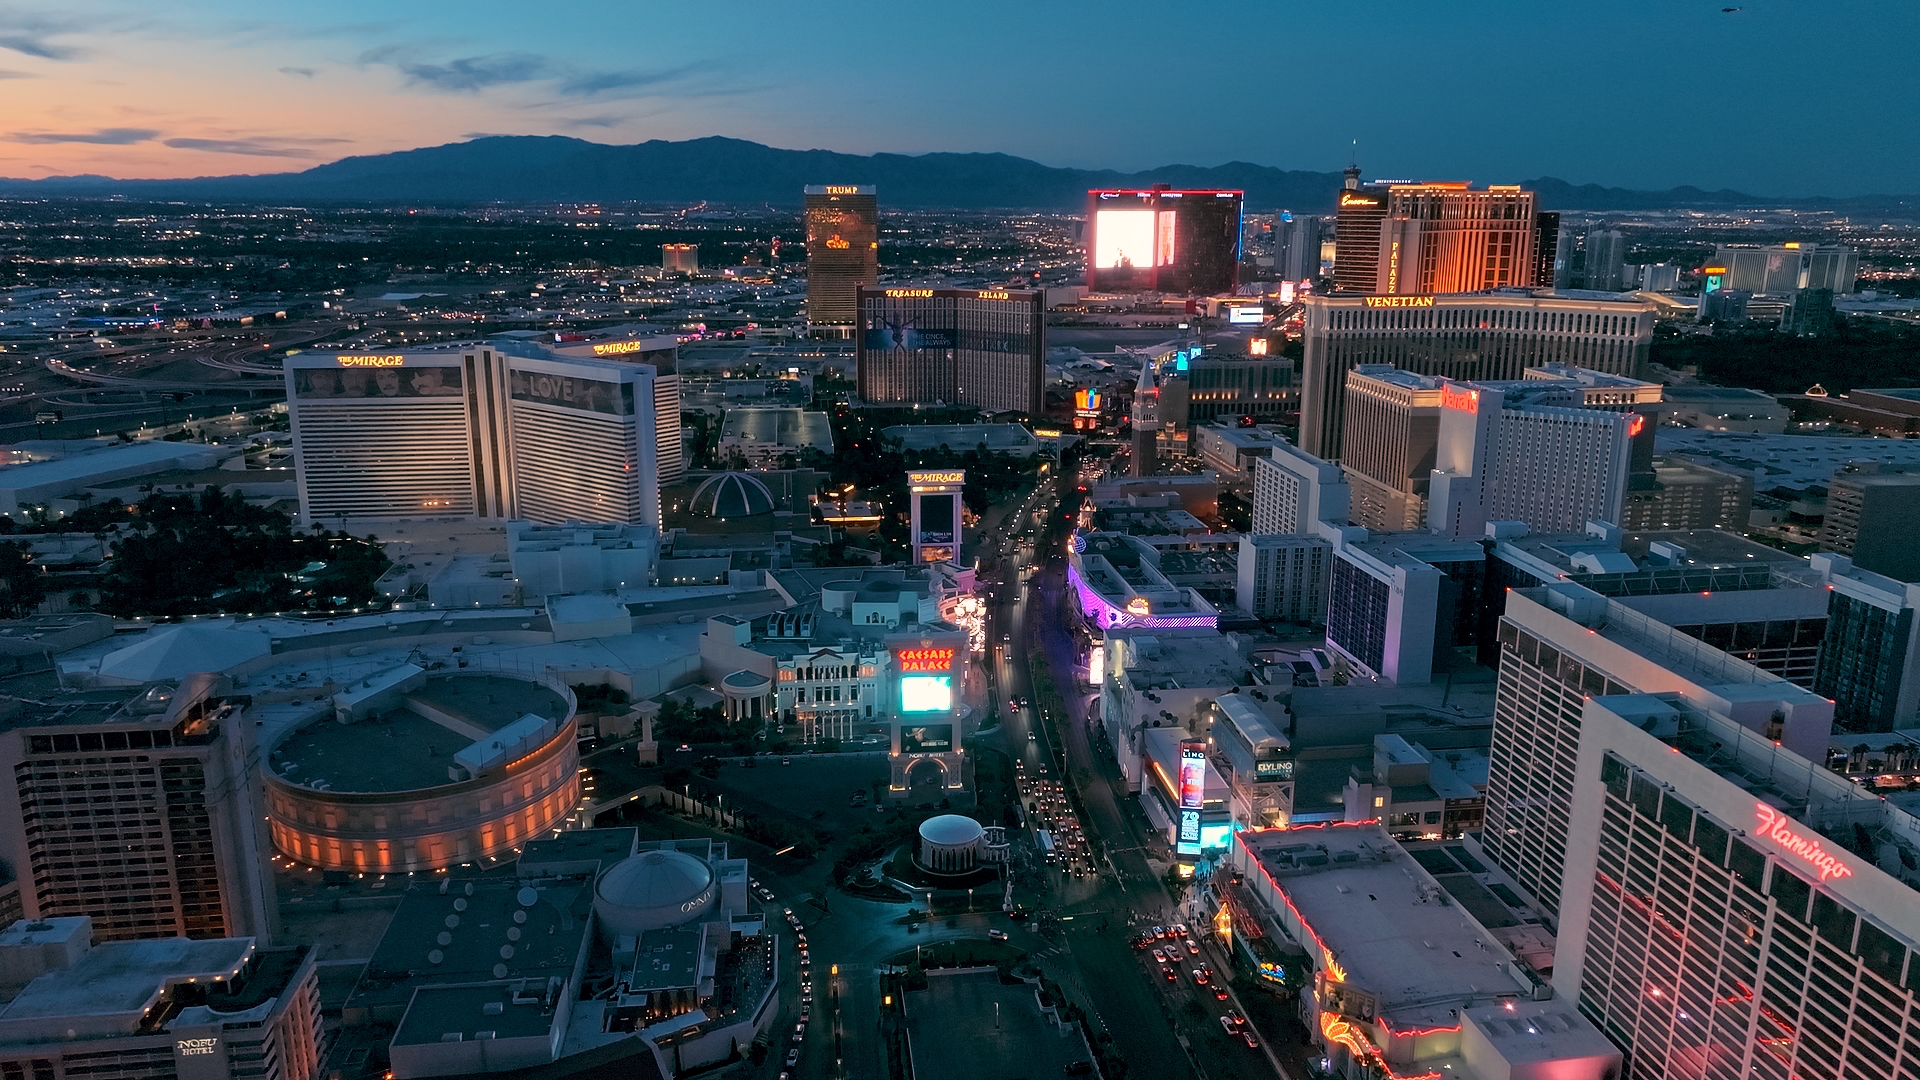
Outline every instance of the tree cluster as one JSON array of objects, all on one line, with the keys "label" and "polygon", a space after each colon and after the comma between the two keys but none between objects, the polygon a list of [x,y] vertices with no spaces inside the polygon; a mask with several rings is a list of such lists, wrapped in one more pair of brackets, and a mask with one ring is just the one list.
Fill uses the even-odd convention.
[{"label": "tree cluster", "polygon": [[391,564],[372,537],[362,539],[320,528],[301,533],[286,515],[227,497],[220,488],[210,485],[199,493],[154,493],[132,508],[113,501],[69,517],[68,522],[81,525],[110,521],[124,527],[103,576],[99,608],[116,615],[174,617],[197,614],[347,609],[372,603],[375,583]]}]

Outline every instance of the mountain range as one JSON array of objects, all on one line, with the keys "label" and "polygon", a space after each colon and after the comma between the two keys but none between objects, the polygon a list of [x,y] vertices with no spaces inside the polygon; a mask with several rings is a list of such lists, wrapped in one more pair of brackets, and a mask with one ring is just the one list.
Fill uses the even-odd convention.
[{"label": "mountain range", "polygon": [[[1243,189],[1251,210],[1330,208],[1342,181],[1341,173],[1287,170],[1237,161],[1210,167],[1171,165],[1134,173],[1052,167],[1003,153],[956,153],[852,155],[820,150],[790,150],[724,137],[611,145],[562,136],[489,136],[434,147],[346,158],[298,172],[171,179],[123,179],[86,175],[26,180],[0,178],[0,196],[73,197],[116,195],[137,198],[361,203],[638,202],[798,205],[804,184],[876,183],[884,208],[1076,210],[1084,206],[1088,188],[1152,186]],[[1652,192],[1574,183],[1547,177],[1522,182],[1546,209],[1608,211],[1702,208],[1785,208],[1858,212],[1910,210],[1920,205],[1920,195],[1784,199],[1688,187]]]}]

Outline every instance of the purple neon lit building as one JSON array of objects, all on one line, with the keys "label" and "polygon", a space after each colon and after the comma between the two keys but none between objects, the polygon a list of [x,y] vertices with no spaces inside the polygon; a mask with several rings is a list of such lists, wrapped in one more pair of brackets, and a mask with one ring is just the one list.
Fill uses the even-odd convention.
[{"label": "purple neon lit building", "polygon": [[1078,595],[1080,608],[1090,626],[1100,629],[1136,627],[1159,628],[1216,628],[1219,613],[1193,589],[1173,584],[1161,573],[1158,550],[1133,537],[1120,533],[1095,532],[1074,534],[1067,579]]}]

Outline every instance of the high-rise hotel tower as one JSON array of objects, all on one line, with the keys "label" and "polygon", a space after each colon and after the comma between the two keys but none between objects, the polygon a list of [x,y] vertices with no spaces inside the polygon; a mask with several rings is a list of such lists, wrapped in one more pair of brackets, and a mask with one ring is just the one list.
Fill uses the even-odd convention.
[{"label": "high-rise hotel tower", "polygon": [[877,283],[877,191],[871,183],[846,185],[809,185],[804,188],[804,221],[807,256],[807,321],[811,326],[852,328],[858,317],[857,289]]},{"label": "high-rise hotel tower", "polygon": [[1640,300],[1598,300],[1558,297],[1544,291],[1504,289],[1485,293],[1441,296],[1309,296],[1305,300],[1299,447],[1329,461],[1341,458],[1347,372],[1362,364],[1389,364],[1405,371],[1463,381],[1520,380],[1527,369],[1556,363],[1638,379],[1645,373],[1654,325],[1654,305]]},{"label": "high-rise hotel tower", "polygon": [[287,358],[286,373],[302,520],[432,517],[520,518],[543,523],[579,521],[659,525],[659,485],[677,479],[680,469],[677,385],[659,367],[671,366],[676,343],[670,338],[578,342],[554,346],[510,338],[390,353],[306,353]]}]

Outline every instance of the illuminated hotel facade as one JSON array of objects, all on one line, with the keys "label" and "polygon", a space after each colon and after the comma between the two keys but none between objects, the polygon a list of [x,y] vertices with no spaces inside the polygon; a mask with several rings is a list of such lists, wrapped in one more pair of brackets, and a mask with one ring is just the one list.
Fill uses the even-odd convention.
[{"label": "illuminated hotel facade", "polygon": [[807,255],[807,318],[809,325],[825,327],[852,327],[858,315],[857,294],[860,287],[877,283],[877,192],[874,184],[812,185],[805,187],[803,212]]},{"label": "illuminated hotel facade", "polygon": [[1362,364],[1388,364],[1405,371],[1462,381],[1519,380],[1529,368],[1556,363],[1638,379],[1646,371],[1656,309],[1647,301],[1572,299],[1529,290],[1502,290],[1497,292],[1443,296],[1308,296],[1304,300],[1300,449],[1331,462],[1342,456],[1347,372]]},{"label": "illuminated hotel facade", "polygon": [[874,404],[967,405],[994,412],[1016,412],[1038,417],[1044,410],[1045,320],[1044,294],[1036,290],[979,290],[912,287],[862,288],[856,290],[859,318],[856,336],[857,387],[861,399]]},{"label": "illuminated hotel facade", "polygon": [[1920,822],[1889,801],[1727,716],[1727,702],[1684,691],[1659,695],[1593,696],[1582,707],[1553,985],[1625,1051],[1629,1080],[1680,1077],[1719,1080],[1920,1078],[1920,857]]},{"label": "illuminated hotel facade", "polygon": [[675,345],[671,338],[546,345],[509,339],[383,354],[300,354],[287,358],[286,375],[302,519],[309,522],[356,518],[467,517],[557,523],[576,521],[658,526],[660,484],[672,482],[681,473],[677,377],[629,357],[646,356],[671,364]]},{"label": "illuminated hotel facade", "polygon": [[1499,654],[1493,737],[1486,797],[1486,822],[1481,841],[1484,851],[1552,920],[1559,917],[1564,900],[1563,882],[1573,870],[1568,837],[1574,826],[1583,712],[1589,699],[1641,694],[1677,694],[1713,703],[1751,730],[1809,758],[1823,758],[1832,726],[1834,703],[1572,582],[1560,582],[1530,589],[1509,590],[1497,633]]},{"label": "illuminated hotel facade", "polygon": [[1559,215],[1538,212],[1536,195],[1513,185],[1493,185],[1477,191],[1464,182],[1382,183],[1360,184],[1358,168],[1350,168],[1338,200],[1335,287],[1341,293],[1379,295],[1425,295],[1476,292],[1505,287],[1551,287],[1551,278],[1541,278],[1542,266],[1550,267],[1558,246]]},{"label": "illuminated hotel facade", "polygon": [[1432,530],[1446,536],[1479,538],[1488,521],[1522,521],[1535,533],[1581,532],[1589,521],[1620,522],[1635,463],[1650,479],[1660,385],[1563,366],[1529,369],[1526,379],[1466,383],[1377,365],[1360,365],[1347,374],[1342,466],[1353,491],[1351,522],[1375,530]]}]

